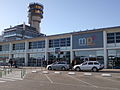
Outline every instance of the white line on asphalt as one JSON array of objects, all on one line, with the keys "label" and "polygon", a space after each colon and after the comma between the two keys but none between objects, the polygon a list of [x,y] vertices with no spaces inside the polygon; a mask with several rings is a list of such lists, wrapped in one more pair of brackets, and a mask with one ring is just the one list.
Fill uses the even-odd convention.
[{"label": "white line on asphalt", "polygon": [[49,78],[51,77],[48,77],[45,73],[45,75],[50,82],[53,83],[53,81]]},{"label": "white line on asphalt", "polygon": [[92,86],[97,88],[98,86],[92,84],[79,79],[69,75],[66,75],[74,79],[84,83]]},{"label": "white line on asphalt", "polygon": [[11,81],[16,81],[16,80],[4,78],[0,78],[0,80]]},{"label": "white line on asphalt", "polygon": [[5,82],[7,81],[0,81],[0,83]]},{"label": "white line on asphalt", "polygon": [[104,79],[115,82],[120,82],[120,81],[116,81],[116,80],[109,79],[106,77],[95,76],[95,77]]},{"label": "white line on asphalt", "polygon": [[[82,82],[87,84],[90,85],[91,85],[91,87],[100,88],[105,89],[107,89],[112,90],[110,89],[114,90],[112,89],[116,90],[120,90],[117,88],[106,87],[102,87],[94,85],[84,81],[74,77],[69,75],[66,75],[72,78]],[[82,86],[84,86],[83,84]],[[87,85],[87,87],[88,87],[88,86]],[[90,87],[90,86],[89,86],[89,87]]]},{"label": "white line on asphalt", "polygon": [[[59,83],[53,83],[55,84],[67,86],[76,86],[74,87],[78,86],[82,87],[86,87],[95,88],[93,86],[81,85],[71,84]],[[105,87],[98,87],[100,86],[96,87],[97,88],[99,88],[111,90],[120,90],[117,88]]]},{"label": "white line on asphalt", "polygon": [[9,79],[18,80],[24,80],[21,78],[16,78],[12,77],[14,78],[8,77],[5,79]]}]

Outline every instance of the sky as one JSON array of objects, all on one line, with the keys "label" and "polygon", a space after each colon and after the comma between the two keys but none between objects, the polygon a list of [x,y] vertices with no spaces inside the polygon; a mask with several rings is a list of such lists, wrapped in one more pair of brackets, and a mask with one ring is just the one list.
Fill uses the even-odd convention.
[{"label": "sky", "polygon": [[28,23],[28,7],[29,3],[33,2],[37,2],[43,4],[44,6],[44,11],[43,18],[40,25],[41,29],[41,33],[43,33],[47,35],[51,35],[65,33],[73,32],[78,31],[90,30],[100,28],[112,27],[116,26],[120,26],[120,0],[1,0],[0,3],[0,34],[5,29],[10,27],[10,25],[13,26],[20,24],[22,24],[24,21],[27,25]]}]

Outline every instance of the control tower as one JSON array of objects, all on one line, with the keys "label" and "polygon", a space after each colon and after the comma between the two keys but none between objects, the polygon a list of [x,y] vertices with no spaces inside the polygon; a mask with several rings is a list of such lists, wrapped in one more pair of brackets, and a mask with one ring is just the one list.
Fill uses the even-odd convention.
[{"label": "control tower", "polygon": [[30,26],[31,26],[35,28],[36,28],[36,30],[40,33],[41,33],[40,26],[41,20],[43,17],[43,5],[38,3],[31,3],[29,4],[28,17]]}]

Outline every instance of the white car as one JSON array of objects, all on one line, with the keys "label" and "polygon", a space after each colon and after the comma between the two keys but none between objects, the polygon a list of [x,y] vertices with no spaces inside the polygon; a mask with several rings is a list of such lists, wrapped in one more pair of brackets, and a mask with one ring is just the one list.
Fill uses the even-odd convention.
[{"label": "white car", "polygon": [[84,70],[82,71],[86,70],[89,70],[95,72],[96,72],[104,68],[103,64],[102,66],[98,61],[87,61],[79,65],[76,65],[72,68],[76,71]]}]

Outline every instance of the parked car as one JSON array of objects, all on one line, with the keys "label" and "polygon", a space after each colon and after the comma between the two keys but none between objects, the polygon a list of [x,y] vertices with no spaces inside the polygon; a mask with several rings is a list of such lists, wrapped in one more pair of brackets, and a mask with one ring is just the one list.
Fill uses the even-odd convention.
[{"label": "parked car", "polygon": [[79,65],[76,65],[72,68],[76,71],[84,70],[82,71],[87,70],[91,71],[96,72],[104,68],[104,65],[101,64],[97,61],[85,61],[87,62],[83,62],[83,63]]},{"label": "parked car", "polygon": [[68,70],[69,68],[69,64],[66,63],[68,62],[62,61],[58,62],[56,62],[52,64],[48,65],[47,64],[47,69],[50,70]]}]

